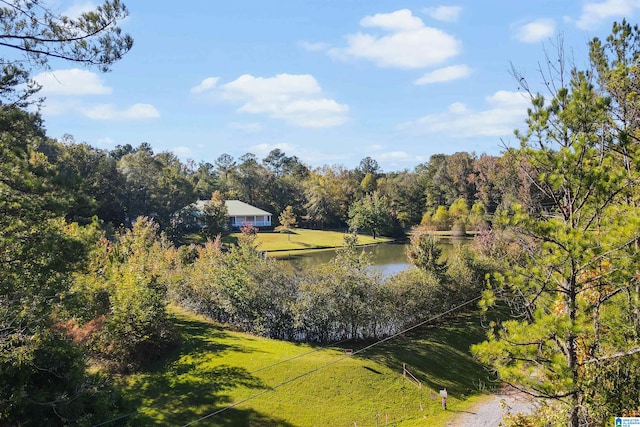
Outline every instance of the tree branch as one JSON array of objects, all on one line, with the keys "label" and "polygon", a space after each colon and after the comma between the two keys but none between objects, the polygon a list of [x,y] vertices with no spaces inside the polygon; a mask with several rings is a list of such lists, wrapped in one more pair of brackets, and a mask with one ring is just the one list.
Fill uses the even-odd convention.
[{"label": "tree branch", "polygon": [[602,362],[608,360],[617,359],[635,354],[640,352],[640,347],[638,348],[632,349],[625,352],[616,353],[614,354],[602,357],[590,359],[580,364],[581,366],[589,364]]}]

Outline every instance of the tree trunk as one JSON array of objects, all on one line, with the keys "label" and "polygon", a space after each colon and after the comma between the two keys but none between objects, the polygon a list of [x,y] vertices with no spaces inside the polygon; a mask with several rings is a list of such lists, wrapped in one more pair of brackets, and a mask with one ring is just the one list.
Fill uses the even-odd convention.
[{"label": "tree trunk", "polygon": [[[571,396],[571,406],[569,419],[571,427],[579,427],[579,410],[580,398],[578,389],[579,374],[578,369],[576,333],[572,331],[568,335],[566,344],[567,348],[567,352],[568,366],[570,370],[573,382],[573,393]],[[570,322],[572,327],[576,324],[577,318],[577,286],[575,268],[569,280],[569,287],[567,295],[567,301],[569,310]]]}]

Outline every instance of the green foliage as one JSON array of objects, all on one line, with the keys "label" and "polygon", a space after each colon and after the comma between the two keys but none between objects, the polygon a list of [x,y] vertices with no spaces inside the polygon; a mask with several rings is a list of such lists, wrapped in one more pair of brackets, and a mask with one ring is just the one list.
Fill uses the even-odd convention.
[{"label": "green foliage", "polygon": [[342,224],[342,220],[347,217],[350,203],[355,190],[354,184],[348,171],[341,168],[325,168],[324,170],[311,173],[304,183],[304,194],[306,201],[304,207],[307,213],[307,220],[316,226],[322,229],[325,225],[334,226],[338,226]]},{"label": "green foliage", "polygon": [[453,236],[461,237],[466,235],[466,221],[464,220],[456,220],[453,224],[451,230]]},{"label": "green foliage", "polygon": [[220,192],[216,191],[211,195],[211,199],[205,205],[203,209],[203,222],[204,224],[203,233],[207,238],[211,239],[218,235],[226,231],[229,220],[228,212],[223,195]]},{"label": "green foliage", "polygon": [[375,175],[369,172],[365,175],[360,184],[360,188],[366,193],[364,194],[369,194],[376,190],[377,188],[377,183]]},{"label": "green foliage", "polygon": [[424,172],[426,180],[426,186],[425,190],[426,198],[426,207],[429,209],[436,209],[439,205],[448,206],[454,203],[455,200],[462,198],[468,201],[472,200],[474,196],[474,178],[473,167],[476,160],[475,155],[464,152],[459,152],[452,155],[436,154],[431,156],[427,164]]},{"label": "green foliage", "polygon": [[270,151],[267,156],[263,159],[262,163],[272,171],[273,171],[275,175],[280,175],[284,167],[288,160],[288,158],[285,153],[280,150],[276,148]]},{"label": "green foliage", "polygon": [[358,201],[354,202],[349,211],[349,225],[352,230],[363,229],[370,231],[375,239],[377,234],[382,234],[389,233],[391,228],[391,214],[389,205],[387,199],[376,192],[372,193],[374,194],[369,195]]},{"label": "green foliage", "polygon": [[430,224],[437,230],[442,231],[451,229],[452,223],[451,217],[446,207],[442,205],[439,205],[433,214],[430,219]]},{"label": "green foliage", "polygon": [[457,198],[447,210],[446,206],[440,205],[433,213],[426,211],[422,218],[421,225],[433,231],[444,231],[451,230],[454,235],[462,236],[466,235],[466,225],[471,216],[465,198]]},{"label": "green foliage", "polygon": [[[217,321],[229,324],[246,331],[274,338],[309,341],[328,342],[346,338],[362,339],[386,336],[410,324],[467,300],[470,295],[479,295],[484,285],[484,276],[490,268],[472,254],[461,250],[456,254],[456,259],[449,268],[440,261],[435,261],[435,269],[414,270],[385,280],[369,269],[370,261],[365,251],[358,247],[359,240],[356,234],[345,235],[343,247],[338,250],[333,262],[300,271],[289,271],[272,258],[266,257],[256,249],[256,235],[249,227],[239,238],[239,245],[226,252],[222,251],[219,241],[207,243],[199,248],[196,260],[179,264],[178,281],[171,285],[170,294],[172,300],[184,307],[206,315]],[[429,241],[433,243],[432,252],[439,251],[434,240]]]},{"label": "green foliage", "polygon": [[52,57],[99,67],[103,71],[108,71],[111,65],[129,51],[133,44],[133,39],[127,35],[122,35],[120,29],[112,24],[124,19],[128,14],[126,7],[117,0],[106,2],[91,12],[86,12],[75,18],[57,15],[38,0],[15,0],[6,3],[2,8],[4,30],[1,38],[3,46],[19,50],[31,61],[43,65]]},{"label": "green foliage", "polygon": [[416,228],[412,233],[410,239],[410,244],[407,249],[407,257],[410,263],[417,267],[419,270],[433,274],[436,278],[441,279],[446,271],[446,261],[441,261],[442,254],[442,250],[439,245],[437,238],[430,234],[423,228]]},{"label": "green foliage", "polygon": [[251,332],[275,338],[294,339],[292,310],[295,293],[293,277],[277,266],[275,260],[264,256],[256,250],[254,229],[247,228],[244,235],[239,239],[239,245],[223,254],[219,240],[208,242],[198,249],[198,257],[192,264],[184,265],[181,280],[172,287],[170,294],[175,301],[183,306],[221,322],[225,322]]},{"label": "green foliage", "polygon": [[[637,384],[639,371],[630,367],[640,346],[640,320],[637,313],[638,290],[636,279],[640,260],[637,249],[640,212],[634,203],[638,190],[636,173],[625,166],[631,150],[609,130],[614,118],[609,100],[601,95],[586,73],[573,70],[568,82],[562,74],[555,76],[553,87],[560,87],[547,102],[542,96],[533,96],[528,120],[529,130],[521,135],[521,148],[509,153],[532,183],[530,194],[521,203],[501,212],[494,222],[514,233],[494,246],[501,249],[502,274],[493,281],[493,292],[485,293],[488,298],[503,297],[513,310],[515,318],[494,324],[488,334],[488,340],[473,349],[482,362],[492,365],[500,379],[515,384],[540,398],[554,401],[561,409],[566,425],[576,426],[588,423],[603,423],[611,416],[619,414],[621,394],[615,389],[623,383]],[[634,410],[640,401],[638,392],[629,391],[623,402]],[[519,245],[519,251],[514,252],[510,241]]]},{"label": "green foliage", "polygon": [[147,277],[141,277],[137,274],[127,271],[117,276],[118,286],[110,296],[110,311],[104,323],[104,329],[97,340],[99,350],[109,362],[114,364],[119,369],[137,368],[147,362],[156,358],[171,340],[171,333],[166,322],[164,290],[162,285]]},{"label": "green foliage", "polygon": [[462,198],[458,198],[453,202],[449,208],[449,215],[451,219],[456,220],[465,220],[469,215],[469,211],[466,199]]},{"label": "green foliage", "polygon": [[505,427],[559,427],[565,425],[566,421],[562,414],[562,408],[554,402],[545,402],[532,414],[528,414],[526,415],[521,413],[511,414],[504,414],[502,424]]},{"label": "green foliage", "polygon": [[56,183],[67,190],[72,196],[66,215],[67,219],[85,224],[91,221],[92,217],[96,216],[102,221],[118,226],[124,224],[125,220],[124,194],[125,188],[125,180],[116,167],[116,160],[108,155],[106,151],[93,148],[86,144],[81,144],[74,142],[71,136],[65,136],[63,143],[52,140],[47,140],[38,148],[46,154],[48,159],[57,168]]},{"label": "green foliage", "polygon": [[[35,0],[4,1],[0,9],[3,29],[0,45],[15,51],[1,58],[0,86],[0,425],[55,425],[94,424],[97,415],[103,417],[119,403],[106,397],[107,387],[101,379],[87,374],[84,354],[72,340],[65,315],[73,309],[70,293],[73,272],[84,266],[87,244],[95,235],[95,222],[85,231],[76,224],[66,225],[64,217],[74,218],[73,207],[90,206],[93,202],[82,193],[75,195],[64,170],[49,160],[51,143],[46,140],[40,117],[21,110],[35,101],[31,97],[39,89],[29,78],[30,66],[45,68],[50,57],[97,67],[105,71],[132,47],[132,38],[121,33],[117,23],[128,15],[126,9],[119,1],[106,2],[94,11],[72,19],[54,14],[49,4]],[[90,224],[92,214],[82,219]]]},{"label": "green foliage", "polygon": [[403,271],[385,280],[386,311],[391,323],[399,328],[415,324],[442,311],[443,296],[441,278],[432,272],[416,268]]},{"label": "green foliage", "polygon": [[306,274],[301,279],[296,307],[296,324],[304,333],[305,339],[310,341],[329,342],[347,338],[355,339],[378,336],[387,331],[382,317],[376,318],[377,310],[381,307],[379,301],[381,282],[379,278],[370,274],[363,268],[366,261],[359,255],[348,250],[349,253],[344,252],[331,263],[319,266]]},{"label": "green foliage", "polygon": [[193,184],[187,177],[184,170],[184,166],[175,155],[166,152],[154,155],[150,148],[146,149],[142,146],[128,154],[124,155],[117,163],[118,171],[124,176],[126,193],[126,197],[124,201],[128,216],[127,220],[131,221],[140,216],[148,216],[154,219],[162,229],[168,228],[175,212],[194,201]]},{"label": "green foliage", "polygon": [[390,206],[401,226],[405,228],[415,225],[420,222],[424,210],[425,202],[425,178],[419,167],[414,172],[404,171],[393,173],[387,173],[386,176],[378,178],[377,183],[377,187],[381,194],[385,196],[389,201]]},{"label": "green foliage", "polygon": [[369,174],[374,175],[372,176],[376,177],[383,172],[382,171],[377,161],[371,157],[367,156],[361,160],[357,169],[358,173],[363,177]]},{"label": "green foliage", "polygon": [[14,334],[9,341],[3,339],[0,354],[0,394],[2,398],[0,405],[0,422],[6,425],[14,425],[17,421],[20,425],[29,426],[56,425],[83,425],[92,424],[122,408],[122,402],[106,380],[98,375],[87,375],[84,357],[80,348],[72,343],[66,335],[52,329],[46,329],[24,341]]},{"label": "green foliage", "polygon": [[23,425],[64,424],[87,422],[97,413],[104,415],[110,405],[102,393],[106,385],[85,373],[85,358],[66,333],[64,316],[70,305],[71,272],[83,266],[86,254],[87,242],[95,238],[95,225],[86,230],[74,224],[67,225],[62,218],[69,198],[64,189],[56,186],[56,170],[37,149],[44,137],[38,117],[16,109],[2,109],[0,113],[1,128],[0,139],[0,235],[0,424],[12,424],[17,422]]},{"label": "green foliage", "polygon": [[197,169],[191,177],[194,187],[194,192],[199,200],[210,198],[215,191],[220,191],[222,186],[216,178],[216,172],[214,167],[211,163],[205,162],[200,162]]},{"label": "green foliage", "polygon": [[[103,238],[97,244],[87,271],[76,277],[75,290],[80,300],[74,313],[89,335],[85,340],[96,354],[112,367],[119,370],[134,369],[155,358],[169,345],[173,343],[172,331],[168,327],[166,309],[166,296],[173,253],[166,242],[158,236],[158,225],[145,218],[139,218],[131,229],[118,234],[112,243]],[[90,329],[95,322],[98,326],[95,330]]]},{"label": "green foliage", "polygon": [[473,204],[470,214],[469,213],[468,222],[469,227],[473,230],[481,230],[487,228],[487,222],[485,219],[486,211],[484,205],[481,203],[477,202]]},{"label": "green foliage", "polygon": [[634,144],[637,139],[637,130],[640,124],[638,114],[640,103],[637,78],[638,68],[637,58],[640,51],[640,28],[636,25],[632,25],[624,19],[619,23],[614,21],[611,33],[604,42],[596,37],[589,44],[591,62],[597,72],[596,77],[599,84],[611,99],[612,109],[618,120],[613,121],[611,125],[616,135],[620,152],[627,160],[627,168],[631,167],[631,159],[635,157],[632,153],[635,151]]},{"label": "green foliage", "polygon": [[241,162],[230,176],[232,187],[238,198],[252,205],[255,205],[258,197],[258,193],[263,175],[259,164],[255,155],[251,153],[247,153],[240,157]]},{"label": "green foliage", "polygon": [[292,208],[289,204],[281,213],[279,217],[279,221],[280,225],[274,229],[275,231],[288,233],[288,240],[290,240],[290,234],[297,223],[297,220]]}]

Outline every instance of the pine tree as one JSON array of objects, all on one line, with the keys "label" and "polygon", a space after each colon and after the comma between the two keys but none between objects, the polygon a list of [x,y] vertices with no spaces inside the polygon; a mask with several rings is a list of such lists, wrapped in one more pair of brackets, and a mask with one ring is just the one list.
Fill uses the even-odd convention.
[{"label": "pine tree", "polygon": [[[500,379],[534,396],[559,405],[566,416],[567,425],[575,426],[604,421],[610,416],[621,413],[620,400],[606,400],[605,396],[615,394],[612,384],[627,381],[638,383],[638,369],[627,369],[640,351],[640,337],[636,328],[637,274],[640,260],[636,245],[640,235],[640,211],[626,202],[638,193],[638,177],[629,173],[615,147],[618,142],[610,129],[613,121],[608,98],[599,95],[588,73],[571,70],[569,81],[564,80],[564,70],[559,69],[555,81],[547,87],[559,87],[547,101],[540,95],[533,96],[527,122],[528,132],[519,135],[521,148],[506,153],[520,168],[531,186],[531,196],[498,216],[493,223],[516,235],[512,242],[520,247],[514,256],[502,258],[503,272],[494,277],[492,290],[486,294],[485,303],[501,296],[512,309],[512,317],[493,324],[486,341],[472,349],[482,361],[491,365]],[[625,400],[638,408],[640,396],[635,392]],[[615,378],[604,373],[614,364],[624,369],[615,370]]]}]

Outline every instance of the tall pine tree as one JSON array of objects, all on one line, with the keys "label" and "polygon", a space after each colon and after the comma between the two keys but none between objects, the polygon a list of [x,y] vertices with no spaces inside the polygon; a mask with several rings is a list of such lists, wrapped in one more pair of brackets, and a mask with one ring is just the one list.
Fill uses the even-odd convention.
[{"label": "tall pine tree", "polygon": [[491,365],[500,379],[548,403],[552,402],[562,409],[566,425],[574,426],[605,422],[608,416],[623,414],[623,410],[637,409],[640,396],[636,388],[620,387],[621,384],[638,384],[637,354],[640,350],[640,342],[637,325],[637,277],[639,262],[637,242],[640,237],[640,212],[629,200],[635,198],[638,192],[637,174],[626,167],[617,147],[620,142],[611,130],[616,119],[612,114],[610,99],[602,95],[588,73],[572,70],[565,74],[561,57],[553,76],[547,76],[547,87],[556,87],[548,100],[539,95],[533,96],[527,122],[528,130],[520,135],[521,147],[506,153],[521,169],[532,192],[523,203],[515,204],[496,219],[496,224],[512,233],[519,248],[515,256],[503,258],[503,272],[494,277],[492,290],[486,293],[486,302],[502,296],[510,305],[512,317],[493,324],[486,341],[474,347],[473,351],[482,361]]}]

